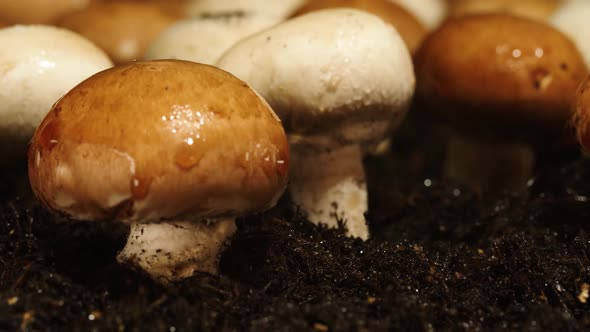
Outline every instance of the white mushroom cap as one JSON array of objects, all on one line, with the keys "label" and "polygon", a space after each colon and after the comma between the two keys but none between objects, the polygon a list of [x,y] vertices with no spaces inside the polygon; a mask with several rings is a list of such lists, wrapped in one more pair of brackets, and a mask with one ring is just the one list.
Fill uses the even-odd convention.
[{"label": "white mushroom cap", "polygon": [[76,85],[88,77],[113,65],[105,53],[89,41],[75,33],[67,30],[48,26],[13,26],[0,30],[0,43],[3,49],[0,55],[0,133],[1,140],[0,151],[6,161],[19,154],[25,156],[26,144],[45,115],[59,98]]},{"label": "white mushroom cap", "polygon": [[560,7],[553,15],[550,19],[550,22],[559,30],[571,38],[578,48],[584,59],[587,67],[590,67],[590,1],[586,0],[570,0]]},{"label": "white mushroom cap", "polygon": [[280,19],[271,17],[251,15],[230,15],[226,16],[216,16],[196,18],[179,22],[163,31],[150,45],[145,55],[146,60],[159,59],[179,59],[208,64],[214,64],[224,52],[240,39],[278,23]]},{"label": "white mushroom cap", "polygon": [[224,54],[217,65],[247,82],[262,94],[281,118],[286,129],[291,135],[292,142],[328,148],[341,145],[364,143],[382,139],[391,125],[395,125],[403,118],[413,94],[415,81],[411,57],[399,34],[390,26],[374,15],[351,9],[330,9],[313,12],[287,21],[240,41]]},{"label": "white mushroom cap", "polygon": [[447,14],[447,2],[444,0],[389,0],[396,3],[397,3],[419,18],[421,22],[425,24],[428,28],[433,29],[437,27],[445,18]]},{"label": "white mushroom cap", "polygon": [[298,9],[306,0],[218,0],[194,0],[188,5],[187,12],[189,16],[200,16],[210,14],[237,12],[243,12],[243,13],[274,17],[284,19],[288,17]]}]

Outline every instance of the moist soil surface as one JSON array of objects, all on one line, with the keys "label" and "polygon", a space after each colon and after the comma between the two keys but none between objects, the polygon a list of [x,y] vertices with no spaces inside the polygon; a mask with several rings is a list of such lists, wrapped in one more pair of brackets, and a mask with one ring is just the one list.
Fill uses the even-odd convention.
[{"label": "moist soil surface", "polygon": [[[573,149],[555,149],[546,151],[535,176],[524,191],[483,199],[464,188],[438,180],[440,150],[427,148],[424,137],[418,140],[402,133],[391,152],[384,156],[367,158],[366,165],[370,186],[371,212],[367,215],[373,236],[368,242],[345,237],[341,230],[328,230],[314,226],[284,197],[276,208],[263,214],[238,220],[239,231],[222,255],[219,275],[200,274],[165,287],[154,282],[141,273],[117,264],[114,257],[124,244],[128,229],[117,223],[77,223],[53,216],[38,205],[27,191],[26,179],[14,171],[4,176],[0,208],[0,330],[63,331],[315,331],[466,330],[470,331],[504,329],[569,331],[590,329],[590,164]],[[436,131],[431,131],[429,138],[436,142]]]}]

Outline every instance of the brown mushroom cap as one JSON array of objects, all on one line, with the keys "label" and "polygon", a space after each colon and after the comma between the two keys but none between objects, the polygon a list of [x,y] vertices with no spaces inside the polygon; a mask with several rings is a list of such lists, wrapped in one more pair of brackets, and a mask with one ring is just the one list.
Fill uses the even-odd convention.
[{"label": "brown mushroom cap", "polygon": [[288,143],[280,122],[268,104],[244,83],[228,73],[211,66],[175,60],[136,63],[112,68],[94,75],[73,89],[57,102],[36,131],[29,148],[29,172],[31,185],[36,196],[49,208],[82,220],[100,220],[114,218],[128,222],[147,222],[173,218],[189,220],[257,212],[271,207],[286,187],[288,168]]},{"label": "brown mushroom cap", "polygon": [[60,20],[58,25],[77,32],[89,39],[104,50],[116,64],[126,63],[141,57],[152,40],[164,29],[176,21],[178,17],[162,10],[159,6],[151,2],[127,1],[111,2],[97,3],[83,10],[69,15]]},{"label": "brown mushroom cap", "polygon": [[14,24],[45,24],[52,23],[64,15],[84,8],[89,5],[90,0],[2,0],[0,3],[0,20]]},{"label": "brown mushroom cap", "polygon": [[578,142],[586,154],[590,152],[590,75],[581,83],[576,93],[574,104],[573,125],[576,131]]},{"label": "brown mushroom cap", "polygon": [[453,0],[450,5],[449,16],[460,16],[476,14],[493,13],[502,13],[531,18],[531,19],[546,20],[563,2],[563,0]]},{"label": "brown mushroom cap", "polygon": [[409,12],[395,3],[388,0],[310,0],[292,16],[299,16],[317,10],[333,8],[352,8],[368,12],[378,16],[388,23],[394,26],[401,36],[411,53],[413,53],[425,36],[427,32],[426,27],[414,16]]},{"label": "brown mushroom cap", "polygon": [[493,131],[500,130],[509,133],[527,136],[530,128],[553,131],[561,130],[571,114],[569,105],[579,83],[584,77],[587,71],[582,58],[574,44],[560,32],[540,22],[504,15],[489,14],[450,19],[426,39],[416,54],[415,61],[417,77],[417,100],[435,115],[441,116],[465,129],[480,130],[485,128]]}]

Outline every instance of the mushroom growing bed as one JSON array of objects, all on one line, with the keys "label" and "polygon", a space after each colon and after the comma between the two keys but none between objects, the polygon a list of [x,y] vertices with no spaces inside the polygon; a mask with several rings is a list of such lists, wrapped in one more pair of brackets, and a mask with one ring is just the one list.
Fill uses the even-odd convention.
[{"label": "mushroom growing bed", "polygon": [[[142,274],[117,264],[115,255],[125,245],[128,229],[117,223],[65,223],[41,209],[29,192],[23,169],[3,174],[0,233],[0,330],[207,331],[211,330],[298,331],[478,330],[502,329],[543,330],[584,330],[590,326],[589,302],[590,292],[590,238],[588,222],[590,215],[590,164],[575,151],[557,149],[541,161],[526,191],[483,200],[465,189],[439,180],[439,153],[432,143],[441,141],[437,131],[427,129],[415,130],[410,120],[403,125],[389,154],[365,159],[371,211],[368,217],[373,238],[366,242],[344,236],[342,230],[322,229],[306,221],[285,195],[276,208],[267,213],[238,220],[238,231],[222,255],[219,275],[200,274],[164,287]],[[412,133],[432,133],[418,138]]]}]

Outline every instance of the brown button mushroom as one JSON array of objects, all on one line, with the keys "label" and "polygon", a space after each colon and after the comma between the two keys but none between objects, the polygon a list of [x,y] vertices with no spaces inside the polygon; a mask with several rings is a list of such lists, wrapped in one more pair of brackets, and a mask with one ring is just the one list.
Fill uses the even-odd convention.
[{"label": "brown button mushroom", "polygon": [[564,1],[562,0],[455,0],[451,2],[449,13],[450,16],[460,16],[477,14],[494,13],[512,14],[518,16],[527,17],[532,19],[545,20],[549,18],[552,14]]},{"label": "brown button mushroom", "polygon": [[590,75],[581,83],[577,91],[574,101],[573,125],[576,131],[578,142],[585,154],[590,154]]},{"label": "brown button mushroom", "polygon": [[424,37],[427,31],[425,27],[417,18],[400,6],[389,0],[310,0],[292,16],[297,16],[314,11],[322,9],[335,8],[352,8],[369,12],[380,17],[385,21],[395,27],[408,47],[408,49],[412,52],[417,48]]},{"label": "brown button mushroom", "polygon": [[565,128],[571,113],[569,105],[578,84],[587,72],[584,62],[574,44],[560,32],[542,23],[512,16],[491,14],[487,15],[470,16],[449,20],[425,40],[415,57],[417,80],[417,99],[420,109],[435,117],[442,118],[457,130],[457,134],[450,140],[445,172],[448,178],[471,186],[478,191],[493,192],[521,188],[531,175],[534,162],[533,143],[540,144],[557,139]]},{"label": "brown button mushroom", "polygon": [[29,151],[29,172],[31,185],[35,194],[46,207],[78,220],[118,220],[131,224],[131,232],[126,246],[118,256],[118,260],[140,267],[154,278],[165,282],[189,276],[196,270],[216,273],[219,250],[223,244],[235,231],[234,219],[238,216],[265,210],[274,205],[286,187],[288,168],[288,144],[280,121],[266,102],[244,83],[228,73],[211,66],[175,60],[136,63],[113,68],[94,75],[73,89],[55,104],[34,135]]},{"label": "brown button mushroom", "polygon": [[85,8],[90,4],[90,0],[2,0],[0,3],[0,20],[14,24],[46,24],[51,23],[63,16],[69,13]]},{"label": "brown button mushroom", "polygon": [[107,52],[107,53],[116,64],[126,63],[141,58],[150,42],[164,29],[176,21],[178,17],[163,11],[156,5],[150,2],[126,1],[97,3],[81,11],[69,15],[58,21],[59,25],[82,34]]}]

